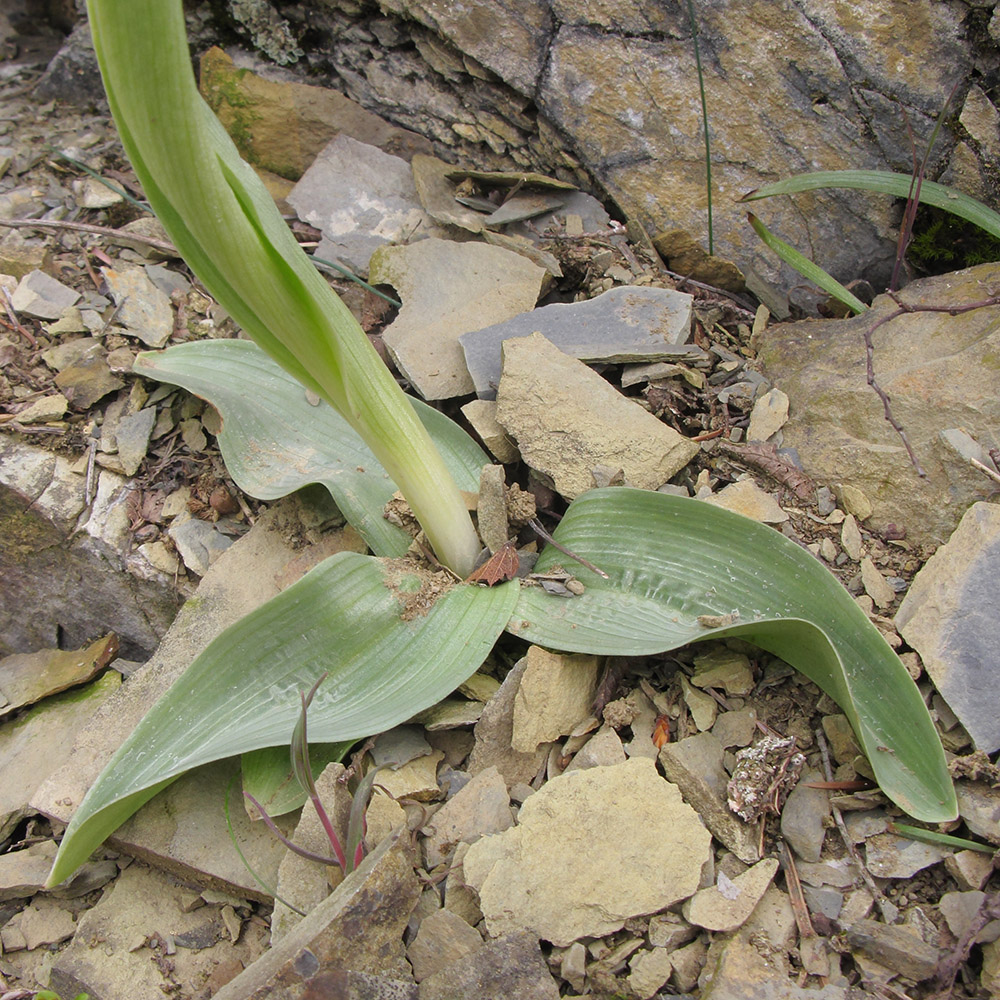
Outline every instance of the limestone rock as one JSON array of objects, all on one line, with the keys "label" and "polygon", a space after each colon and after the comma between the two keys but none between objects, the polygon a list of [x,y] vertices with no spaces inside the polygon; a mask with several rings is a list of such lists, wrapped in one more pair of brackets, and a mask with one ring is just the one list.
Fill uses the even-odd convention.
[{"label": "limestone rock", "polygon": [[164,346],[173,332],[174,313],[168,296],[151,281],[144,269],[130,266],[122,266],[116,269],[103,266],[101,270],[118,310],[116,314],[116,322],[122,325],[128,333],[137,337],[147,346],[156,349]]},{"label": "limestone rock", "polygon": [[556,490],[569,500],[596,486],[592,469],[602,465],[622,470],[627,483],[643,489],[657,489],[696,455],[698,447],[617,391],[583,363],[565,355],[539,334],[504,341],[504,369],[497,395],[497,419],[516,439],[525,463],[553,480]]},{"label": "limestone rock", "polygon": [[780,823],[782,835],[793,849],[798,857],[805,861],[813,863],[819,862],[827,827],[825,822],[830,816],[829,795],[824,789],[806,787],[807,783],[825,780],[819,771],[806,770],[802,774],[799,782],[789,794],[782,808]]},{"label": "limestone rock", "polygon": [[439,909],[422,920],[417,934],[407,950],[407,956],[413,969],[414,979],[418,982],[477,951],[484,944],[481,935],[463,919],[449,909]]},{"label": "limestone rock", "polygon": [[95,352],[63,368],[55,377],[54,381],[75,411],[82,412],[88,410],[98,401],[110,393],[123,387],[124,382],[112,373],[103,353]]},{"label": "limestone rock", "polygon": [[669,978],[673,968],[670,953],[664,948],[639,951],[630,962],[630,973],[627,980],[628,986],[635,996],[646,1000],[656,994]]},{"label": "limestone rock", "polygon": [[527,932],[515,932],[487,942],[472,954],[431,975],[420,984],[418,996],[420,1000],[453,1000],[458,997],[475,997],[479,1000],[510,1000],[513,996],[523,1000],[559,1000],[559,990],[549,971],[535,936]]},{"label": "limestone rock", "polygon": [[415,758],[399,767],[381,771],[377,782],[394,798],[408,797],[423,801],[429,801],[440,796],[440,791],[437,780],[438,765],[444,757],[444,752],[435,750]]},{"label": "limestone rock", "polygon": [[413,859],[409,846],[409,834],[403,832],[380,845],[342,884],[283,939],[215,995],[216,1000],[298,1000],[313,988],[320,995],[336,995],[330,978],[347,971],[387,977],[406,982],[411,976],[403,951],[403,933],[421,890],[412,869]]},{"label": "limestone rock", "polygon": [[616,363],[692,358],[702,355],[701,349],[686,344],[691,331],[692,299],[689,295],[664,288],[625,286],[612,289],[591,299],[575,303],[556,303],[464,335],[459,339],[478,395],[483,399],[494,399],[502,368],[501,344],[510,338],[526,337],[537,331],[567,355],[583,360]]},{"label": "limestone rock", "polygon": [[491,935],[529,929],[560,947],[582,936],[600,936],[619,929],[628,917],[659,910],[692,894],[697,889],[702,865],[708,860],[710,836],[693,810],[683,804],[676,788],[659,777],[651,760],[640,757],[615,766],[576,771],[554,778],[522,804],[517,827],[473,844],[463,861],[466,878],[479,892],[482,909]]},{"label": "limestone rock", "polygon": [[11,304],[15,310],[37,318],[55,320],[59,318],[64,310],[74,305],[80,298],[80,294],[41,270],[33,270],[23,277],[11,297]]},{"label": "limestone rock", "polygon": [[403,304],[398,317],[384,331],[383,340],[397,366],[427,400],[442,399],[473,393],[474,387],[459,340],[461,335],[508,319],[533,308],[541,292],[545,271],[520,255],[500,248],[477,243],[455,243],[431,238],[411,245],[385,248],[372,257],[369,278],[374,284],[386,283],[395,288]]},{"label": "limestone rock", "polygon": [[717,493],[704,498],[704,502],[726,509],[766,524],[779,524],[788,520],[789,515],[783,511],[775,498],[761,489],[752,479],[745,479],[733,483],[725,487]]},{"label": "limestone rock", "polygon": [[[171,937],[178,946],[170,959],[174,980],[193,986],[206,983],[219,970],[231,977],[241,964],[253,963],[266,948],[266,928],[249,922],[235,944],[227,938],[219,906],[204,906],[191,911],[184,906],[189,892],[167,875],[137,863],[126,869],[94,907],[82,913],[73,943],[55,958],[49,985],[65,997],[84,991],[95,997],[154,997],[169,989],[172,981],[165,965],[155,962],[156,953],[151,947],[157,934],[164,940]],[[93,947],[93,941],[101,941],[102,947]]]},{"label": "limestone rock", "polygon": [[90,681],[114,659],[118,651],[117,637],[112,635],[98,640],[83,650],[44,650],[29,654],[17,654],[0,659],[0,716],[4,716],[53,694]]},{"label": "limestone rock", "polygon": [[454,169],[453,165],[433,156],[418,154],[413,157],[411,164],[415,186],[423,208],[434,221],[443,226],[456,226],[474,233],[481,233],[485,227],[485,215],[462,205],[455,199],[456,184],[447,177]]},{"label": "limestone rock", "polygon": [[30,404],[17,414],[18,421],[25,425],[47,422],[60,419],[65,413],[69,404],[68,399],[61,392],[44,396]]},{"label": "limestone rock", "polygon": [[942,845],[926,843],[912,840],[889,833],[880,833],[868,838],[865,847],[866,864],[872,875],[885,878],[910,878],[919,871],[941,861],[952,854],[952,849]]},{"label": "limestone rock", "polygon": [[431,821],[435,833],[424,842],[428,870],[446,860],[459,842],[471,843],[484,836],[501,832],[509,828],[513,822],[506,784],[496,768],[490,767],[478,773],[434,814]]},{"label": "limestone rock", "polygon": [[781,389],[773,388],[756,401],[751,412],[749,425],[746,438],[748,442],[758,441],[765,442],[780,430],[788,420],[789,398]]},{"label": "limestone rock", "polygon": [[421,239],[429,233],[440,233],[420,206],[409,164],[399,157],[390,155],[375,147],[341,134],[330,141],[308,168],[286,199],[301,219],[322,230],[323,238],[316,252],[320,258],[338,260],[358,272],[366,272],[373,252],[386,244],[403,240],[416,231]]},{"label": "limestone rock", "polygon": [[243,53],[238,68],[230,56],[215,46],[201,57],[199,85],[202,95],[234,139],[241,154],[248,162],[286,178],[298,180],[323,149],[338,133],[379,148],[385,152],[409,160],[415,152],[429,152],[432,144],[423,137],[392,125],[334,89],[269,79],[248,67],[249,58]]},{"label": "limestone rock", "polygon": [[494,400],[476,399],[462,406],[461,411],[485,446],[498,462],[505,464],[516,461],[519,457],[517,449],[510,437],[496,419],[496,404]]},{"label": "limestone rock", "polygon": [[789,975],[787,962],[781,954],[763,953],[754,944],[745,929],[735,935],[717,938],[710,949],[704,973],[700,981],[702,988],[702,1000],[849,1000],[849,992],[843,987],[829,983],[817,990],[799,987]]},{"label": "limestone rock", "polygon": [[511,746],[518,752],[532,752],[541,744],[566,735],[590,714],[597,686],[599,663],[596,656],[553,653],[536,646],[530,646],[526,655],[527,665],[515,698]]},{"label": "limestone rock", "polygon": [[730,811],[727,802],[727,787],[729,776],[723,766],[723,750],[717,739],[710,733],[701,733],[674,743],[665,744],[659,752],[659,759],[669,780],[678,786],[686,802],[694,808],[710,831],[741,860],[747,863],[755,862],[760,858],[755,827],[742,821]]},{"label": "limestone rock", "polygon": [[31,812],[30,802],[51,775],[67,763],[74,739],[85,726],[87,721],[120,686],[120,675],[110,670],[99,680],[89,685],[47,699],[0,728],[0,769],[5,776],[0,785],[0,838],[7,838],[20,820]]},{"label": "limestone rock", "polygon": [[[830,470],[867,495],[873,507],[871,525],[880,532],[891,522],[906,529],[908,542],[931,546],[944,542],[972,502],[989,497],[997,488],[943,440],[940,431],[961,426],[979,442],[987,442],[1000,417],[1000,403],[995,392],[991,359],[1000,343],[996,307],[974,310],[953,316],[940,312],[913,312],[882,325],[876,333],[874,368],[881,387],[890,395],[895,418],[901,423],[928,477],[918,477],[897,434],[885,421],[882,403],[867,384],[865,352],[858,347],[864,331],[897,306],[887,297],[879,297],[867,314],[843,321],[806,321],[769,327],[759,333],[760,355],[767,375],[789,395],[792,416],[783,428],[783,447],[795,448],[806,473],[817,482],[835,486]],[[913,282],[902,292],[902,300],[911,305],[955,306],[981,299],[982,289],[1000,276],[1000,264],[985,264],[961,272]]]},{"label": "limestone rock", "polygon": [[910,980],[919,981],[930,978],[936,972],[941,955],[938,949],[928,944],[918,935],[900,925],[886,925],[870,919],[865,919],[856,922],[847,932],[847,941],[854,949]]},{"label": "limestone rock", "polygon": [[548,746],[543,746],[532,752],[518,752],[511,747],[515,698],[522,678],[527,666],[526,658],[522,658],[510,671],[497,692],[486,705],[474,731],[475,743],[469,758],[468,771],[474,775],[490,767],[495,767],[504,779],[508,788],[520,782],[531,782],[543,766],[548,754]]},{"label": "limestone rock", "polygon": [[902,636],[918,653],[935,686],[980,749],[990,753],[1000,747],[1000,717],[994,708],[1000,701],[1000,677],[995,667],[1000,650],[992,621],[995,604],[992,584],[1000,570],[1000,506],[978,502],[969,509],[946,545],[941,547],[917,574],[894,619]]},{"label": "limestone rock", "polygon": [[593,735],[575,755],[566,769],[567,772],[579,769],[602,766],[613,766],[624,762],[627,758],[620,738],[615,730],[609,726],[605,725]]},{"label": "limestone rock", "polygon": [[683,916],[691,923],[712,931],[733,931],[744,924],[770,885],[778,866],[777,859],[765,858],[734,879],[730,879],[719,871],[717,884],[700,890],[683,905]]}]

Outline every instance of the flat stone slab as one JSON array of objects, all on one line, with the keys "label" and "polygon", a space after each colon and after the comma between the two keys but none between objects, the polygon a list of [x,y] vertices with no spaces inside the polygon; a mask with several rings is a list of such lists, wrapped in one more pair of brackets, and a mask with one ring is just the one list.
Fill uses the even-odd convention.
[{"label": "flat stone slab", "polygon": [[407,990],[402,993],[348,993],[344,981],[349,973],[392,978],[403,983],[413,979],[403,945],[403,934],[421,892],[413,868],[413,859],[408,832],[404,831],[383,842],[340,886],[262,957],[213,996],[217,1000],[299,1000],[311,996],[413,996]]},{"label": "flat stone slab", "polygon": [[497,324],[464,334],[459,338],[477,395],[483,399],[494,399],[502,368],[501,344],[506,340],[538,332],[565,353],[580,360],[619,363],[671,360],[693,360],[706,356],[700,348],[686,344],[691,332],[692,296],[664,288],[624,286],[612,289],[590,300],[567,304],[555,303]]},{"label": "flat stone slab", "polygon": [[15,311],[41,319],[58,320],[65,309],[74,305],[80,298],[80,294],[41,270],[33,270],[23,277],[11,296],[11,303]]},{"label": "flat stone slab", "polygon": [[635,758],[618,765],[574,771],[552,779],[522,804],[516,827],[472,844],[462,861],[466,881],[478,891],[485,922],[492,936],[526,929],[562,948],[582,936],[602,936],[621,928],[627,918],[658,911],[692,895],[698,888],[702,867],[709,857],[711,837],[692,808],[684,804],[677,788],[659,776],[650,758]]},{"label": "flat stone slab", "polygon": [[[882,324],[874,334],[874,372],[927,475],[918,476],[899,437],[885,419],[882,402],[867,383],[864,332],[898,308],[888,296],[879,296],[868,313],[846,320],[809,320],[772,326],[759,332],[759,355],[766,377],[789,397],[789,418],[782,428],[782,447],[795,449],[804,470],[819,485],[831,486],[846,501],[847,486],[864,492],[873,510],[868,526],[881,533],[890,523],[905,529],[907,542],[918,546],[943,544],[971,504],[995,494],[998,486],[950,444],[947,429],[962,428],[979,444],[990,448],[1000,421],[1000,398],[996,391],[996,357],[1000,347],[1000,307],[992,306],[951,315],[943,311],[907,313]],[[983,290],[1000,282],[1000,264],[992,263],[910,283],[898,296],[909,306],[957,307],[983,300]]]},{"label": "flat stone slab", "polygon": [[[220,904],[185,910],[191,891],[163,873],[135,863],[125,870],[94,907],[82,913],[73,941],[54,961],[49,985],[66,998],[85,992],[96,998],[128,997],[141,998],[171,995],[179,982],[192,991],[207,988],[212,995],[241,965],[255,962],[267,945],[266,928],[250,921],[244,922],[237,941],[233,942],[226,928]],[[168,962],[158,961],[169,938],[176,946]]]},{"label": "flat stone slab", "polygon": [[386,244],[412,238],[422,239],[431,234],[442,234],[421,206],[409,164],[403,159],[342,134],[335,137],[319,154],[286,199],[302,220],[320,229],[324,237],[315,253],[320,258],[336,260],[361,273],[367,272],[372,254]]},{"label": "flat stone slab", "polygon": [[118,308],[114,321],[125,328],[125,332],[138,338],[143,344],[156,349],[163,347],[169,339],[173,331],[174,313],[168,296],[153,283],[143,268],[124,265],[116,269],[103,267],[101,271],[108,285],[110,294]]},{"label": "flat stone slab", "polygon": [[550,478],[559,494],[570,500],[598,485],[592,470],[600,466],[622,471],[626,483],[642,489],[658,489],[698,453],[698,445],[684,437],[619,392],[586,365],[559,350],[538,332],[529,337],[509,339],[504,344],[504,366],[497,397],[497,419],[516,440],[523,458],[530,467]]},{"label": "flat stone slab", "polygon": [[426,400],[435,400],[470,394],[475,390],[459,340],[463,334],[510,319],[533,308],[541,292],[546,271],[522,256],[501,248],[478,243],[457,243],[431,238],[406,246],[387,247],[373,256],[368,276],[373,284],[385,283],[395,288],[403,304],[398,316],[385,330],[382,338],[396,365]]},{"label": "flat stone slab", "polygon": [[1000,673],[997,669],[1000,647],[995,625],[996,597],[995,582],[1000,574],[1000,506],[977,502],[967,511],[953,535],[918,572],[894,619],[902,637],[917,651],[937,689],[972,738],[977,748],[991,753],[1000,747]]},{"label": "flat stone slab", "polygon": [[108,671],[103,677],[89,685],[62,693],[46,699],[17,718],[0,726],[0,772],[5,776],[0,785],[0,838],[8,837],[21,818],[34,811],[29,804],[47,780],[71,759],[71,748],[78,733],[120,686],[121,678],[115,671]]}]

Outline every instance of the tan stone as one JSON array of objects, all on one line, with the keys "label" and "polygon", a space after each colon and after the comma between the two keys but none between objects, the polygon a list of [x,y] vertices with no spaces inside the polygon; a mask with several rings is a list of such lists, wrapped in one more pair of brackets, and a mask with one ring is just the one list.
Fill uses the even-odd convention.
[{"label": "tan stone", "polygon": [[464,858],[466,880],[478,891],[486,923],[492,936],[526,928],[562,948],[583,936],[602,936],[620,928],[628,917],[660,910],[696,892],[702,866],[709,858],[710,836],[693,810],[682,802],[678,790],[659,776],[652,760],[640,757],[618,765],[571,772],[551,780],[522,804],[517,827],[473,844]]},{"label": "tan stone", "polygon": [[627,483],[640,488],[657,489],[696,455],[698,447],[624,396],[583,363],[562,353],[538,333],[529,337],[508,339],[503,345],[503,373],[497,395],[497,419],[513,436],[527,465],[553,479],[557,491],[570,500],[596,485],[593,470],[600,465],[622,470]]},{"label": "tan stone", "polygon": [[532,645],[526,654],[527,664],[515,697],[511,746],[518,752],[533,752],[541,743],[554,740],[571,732],[575,726],[590,714],[597,683],[599,663],[596,656],[553,653]]}]

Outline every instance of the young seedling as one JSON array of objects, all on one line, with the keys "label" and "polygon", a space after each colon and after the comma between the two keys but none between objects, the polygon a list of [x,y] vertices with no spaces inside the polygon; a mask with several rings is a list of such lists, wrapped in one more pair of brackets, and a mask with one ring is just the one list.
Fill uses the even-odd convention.
[{"label": "young seedling", "polygon": [[367,831],[366,811],[379,767],[375,767],[361,778],[354,793],[349,818],[346,848],[342,843],[322,802],[314,779],[310,758],[307,729],[307,717],[308,709],[319,687],[328,676],[324,672],[308,693],[301,693],[301,712],[290,742],[290,756],[293,773],[313,806],[331,846],[334,855],[325,856],[301,847],[285,836],[278,828],[273,819],[253,795],[245,791],[244,796],[255,807],[264,823],[289,850],[305,859],[328,865],[338,865],[345,875],[354,870],[365,856],[364,837]]}]

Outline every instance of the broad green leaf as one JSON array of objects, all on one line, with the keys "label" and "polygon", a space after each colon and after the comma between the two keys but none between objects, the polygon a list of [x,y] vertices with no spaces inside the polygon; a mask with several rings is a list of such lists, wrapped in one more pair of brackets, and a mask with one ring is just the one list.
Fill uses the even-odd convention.
[{"label": "broad green leaf", "polygon": [[[748,201],[818,189],[831,188],[859,189],[906,199],[911,194],[912,176],[908,174],[873,170],[839,170],[803,173],[781,181],[765,185],[743,196],[739,201]],[[1000,215],[982,203],[952,188],[925,179],[920,186],[920,201],[947,211],[971,222],[1000,239]]]},{"label": "broad green leaf", "polygon": [[868,307],[832,276],[787,243],[776,236],[752,213],[748,213],[748,221],[763,242],[783,260],[804,276],[857,314],[865,312]]},{"label": "broad green leaf", "polygon": [[[108,835],[154,794],[186,771],[208,762],[272,746],[287,745],[301,710],[300,692],[307,691],[324,671],[330,672],[314,698],[309,713],[309,737],[319,742],[349,742],[390,728],[440,700],[478,669],[511,616],[517,596],[516,582],[489,589],[466,585],[442,586],[443,573],[429,578],[406,560],[385,560],[342,552],[326,560],[293,585],[218,636],[152,708],[94,783],[66,830],[50,879],[54,885],[73,872]],[[437,587],[446,590],[433,603]]]},{"label": "broad green leaf", "polygon": [[[325,400],[311,406],[303,387],[250,341],[218,340],[181,344],[162,352],[140,353],[133,369],[143,376],[178,385],[215,405],[224,420],[218,442],[229,474],[244,491],[262,500],[278,499],[311,483],[321,483],[327,488],[343,514],[377,555],[402,556],[412,539],[382,517],[382,509],[397,487],[353,428]],[[481,468],[490,459],[458,425],[422,401],[410,399],[460,489],[478,493]]]},{"label": "broad green leaf", "polygon": [[[508,631],[536,643],[559,650],[614,655],[653,655],[695,640],[733,636],[751,641],[797,668],[837,701],[851,722],[884,792],[911,815],[929,823],[947,821],[958,815],[955,794],[945,763],[942,746],[916,686],[899,659],[844,588],[815,557],[773,529],[700,501],[622,487],[590,491],[572,504],[554,536],[560,543],[610,575],[606,581],[573,562],[550,546],[543,551],[535,570],[540,572],[558,563],[569,568],[588,588],[580,598],[556,598],[535,587],[522,587]],[[699,617],[738,614],[738,620],[718,628],[698,622]]]},{"label": "broad green leaf", "polygon": [[[307,794],[294,775],[291,765],[288,746],[263,748],[243,754],[241,761],[243,791],[250,794],[273,817],[283,815],[302,806],[306,800]],[[314,779],[318,777],[329,763],[342,760],[354,743],[350,741],[341,743],[310,743],[310,761]],[[248,812],[252,818],[258,818],[258,814],[248,801],[244,800]]]}]

